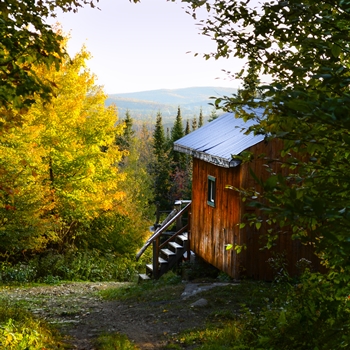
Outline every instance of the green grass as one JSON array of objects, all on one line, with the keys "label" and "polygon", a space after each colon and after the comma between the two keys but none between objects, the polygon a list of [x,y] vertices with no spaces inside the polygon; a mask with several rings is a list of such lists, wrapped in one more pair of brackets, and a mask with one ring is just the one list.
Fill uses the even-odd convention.
[{"label": "green grass", "polygon": [[167,349],[190,349],[194,348],[203,350],[207,350],[250,349],[250,347],[243,344],[240,341],[246,320],[244,316],[247,312],[251,315],[257,314],[264,308],[272,304],[274,299],[284,293],[284,287],[269,283],[250,281],[242,281],[241,283],[218,287],[201,293],[200,297],[207,298],[214,307],[213,310],[207,318],[206,329],[187,330],[169,339]]},{"label": "green grass", "polygon": [[100,350],[135,350],[139,349],[138,347],[128,340],[127,336],[118,333],[115,333],[111,334],[103,334],[99,336],[96,342],[97,349]]},{"label": "green grass", "polygon": [[144,301],[154,301],[169,300],[179,298],[185,286],[181,282],[181,278],[173,273],[169,272],[158,280],[151,280],[140,283],[133,283],[127,286],[118,288],[111,288],[101,291],[100,294],[104,299],[111,300],[133,301],[137,302]]}]

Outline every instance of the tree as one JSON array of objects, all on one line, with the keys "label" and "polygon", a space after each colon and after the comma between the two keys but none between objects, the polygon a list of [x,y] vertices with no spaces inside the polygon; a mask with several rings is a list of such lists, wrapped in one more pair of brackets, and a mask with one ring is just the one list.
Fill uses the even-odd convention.
[{"label": "tree", "polygon": [[130,112],[128,109],[126,112],[125,119],[123,120],[125,124],[125,128],[123,133],[127,144],[128,146],[131,142],[131,141],[135,135],[135,133],[133,130],[133,120],[131,117]]},{"label": "tree", "polygon": [[184,134],[186,135],[190,133],[191,132],[190,127],[190,123],[188,119],[187,118],[185,130]]},{"label": "tree", "polygon": [[164,128],[162,122],[162,115],[158,111],[155,128],[153,132],[153,146],[154,160],[151,165],[151,174],[153,178],[154,188],[154,198],[155,202],[159,204],[160,207],[164,209],[168,209],[171,204],[169,193],[171,185],[170,181],[171,167],[171,159],[169,155],[170,150],[169,149],[167,140],[165,138],[164,132]]},{"label": "tree", "polygon": [[48,17],[55,17],[55,11],[59,9],[65,12],[71,11],[77,12],[78,8],[85,4],[95,7],[94,1],[80,0],[45,0],[41,1],[29,0],[8,0],[0,3],[0,34],[2,39],[0,46],[0,79],[1,83],[0,96],[0,107],[15,108],[7,122],[15,123],[19,121],[18,109],[22,113],[21,108],[27,107],[34,103],[35,94],[46,100],[52,97],[55,83],[44,77],[38,76],[35,67],[39,64],[43,64],[47,67],[54,65],[57,70],[65,55],[65,49],[62,45],[63,36],[45,23]]},{"label": "tree", "polygon": [[197,128],[197,119],[195,116],[192,120],[192,131],[196,130]]},{"label": "tree", "polygon": [[[264,191],[262,197],[250,204],[262,209],[271,216],[267,220],[278,222],[281,227],[292,225],[293,237],[315,246],[316,252],[330,270],[329,278],[340,283],[348,284],[350,247],[348,236],[350,225],[350,211],[348,174],[350,169],[349,156],[346,150],[350,143],[349,131],[350,123],[349,85],[350,81],[349,60],[350,8],[348,2],[306,1],[295,0],[267,2],[255,7],[249,7],[249,2],[224,1],[216,0],[212,6],[207,4],[215,14],[203,26],[203,33],[212,36],[217,44],[217,51],[205,57],[229,57],[233,55],[247,60],[246,66],[234,77],[243,79],[243,88],[236,97],[217,99],[216,104],[224,103],[226,110],[233,110],[245,118],[255,118],[258,123],[251,131],[279,138],[284,141],[284,148],[279,161],[289,174],[284,177],[271,171],[271,177],[263,185]],[[269,76],[272,83],[262,84],[259,77],[263,74]],[[262,119],[253,111],[260,107],[265,111]],[[243,109],[244,104],[254,108],[249,112]]]},{"label": "tree", "polygon": [[171,130],[171,141],[174,142],[184,136],[183,123],[182,119],[181,110],[179,106],[178,108],[177,115],[172,129]]},{"label": "tree", "polygon": [[[118,209],[106,212],[99,216],[94,222],[89,239],[93,241],[93,247],[97,247],[101,250],[111,249],[115,252],[122,255],[132,254],[142,245],[144,240],[149,233],[148,227],[154,222],[154,211],[155,213],[153,186],[153,178],[149,172],[149,167],[154,158],[152,154],[152,139],[151,132],[147,129],[144,123],[142,128],[137,134],[133,131],[126,135],[133,135],[128,138],[128,153],[123,160],[123,165],[120,170],[121,175],[125,176],[125,181],[123,181],[123,189],[125,196],[122,203],[118,203]],[[125,134],[126,127],[122,132]]]},{"label": "tree", "polygon": [[[191,159],[189,156],[173,150],[173,146],[174,142],[184,136],[186,131],[184,131],[183,124],[180,107],[178,107],[178,111],[173,127],[171,131],[171,147],[170,156],[172,160],[171,184],[170,195],[172,202],[179,199],[189,199],[191,196],[191,170],[192,166]],[[186,129],[189,134],[189,120],[186,124]]]},{"label": "tree", "polygon": [[202,127],[204,124],[204,120],[202,108],[201,107],[199,117],[198,128]]},{"label": "tree", "polygon": [[[121,135],[116,135],[116,144],[119,148],[120,151],[124,151],[126,156],[130,149],[133,138],[135,134],[135,132],[133,129],[133,120],[131,117],[129,110],[127,110],[125,116],[125,118],[121,120],[120,125],[122,125],[123,129],[123,131]],[[122,160],[121,165],[123,162]]]},{"label": "tree", "polygon": [[23,116],[23,124],[21,128],[14,128],[9,132],[2,135],[0,184],[2,188],[0,200],[0,210],[7,219],[2,221],[2,240],[8,242],[8,246],[2,245],[1,250],[15,249],[14,254],[23,251],[40,251],[50,246],[62,250],[74,246],[76,241],[84,239],[84,235],[91,222],[102,213],[114,209],[116,205],[124,196],[120,183],[123,179],[116,166],[123,155],[114,144],[116,134],[123,132],[120,127],[115,127],[117,117],[115,107],[103,107],[106,96],[100,88],[94,85],[94,78],[85,67],[85,62],[89,55],[84,49],[72,59],[67,58],[60,66],[58,71],[53,67],[48,68],[44,65],[35,66],[35,73],[41,79],[49,79],[55,83],[55,97],[48,103],[37,96],[35,101]]},{"label": "tree", "polygon": [[218,118],[217,112],[216,109],[213,109],[211,112],[210,116],[209,117],[208,122],[210,122]]},{"label": "tree", "polygon": [[158,111],[156,119],[156,123],[153,134],[153,147],[155,156],[160,160],[163,157],[167,150],[163,124],[162,123],[162,116],[160,112],[161,111]]},{"label": "tree", "polygon": [[[173,143],[183,137],[184,135],[183,123],[181,113],[180,107],[178,107],[177,115],[173,126],[171,130],[171,138],[170,140],[171,144],[171,148],[172,148]],[[183,155],[178,152],[176,152],[171,149],[171,151],[170,153],[172,158],[175,165],[181,168],[182,168],[182,165]]]}]

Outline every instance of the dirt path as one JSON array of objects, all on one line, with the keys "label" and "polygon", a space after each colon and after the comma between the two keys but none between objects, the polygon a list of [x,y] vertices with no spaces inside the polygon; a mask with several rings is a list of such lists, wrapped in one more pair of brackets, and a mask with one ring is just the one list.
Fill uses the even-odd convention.
[{"label": "dirt path", "polygon": [[[34,287],[29,288],[1,289],[0,294],[2,298],[25,301],[31,311],[47,321],[58,325],[62,332],[70,336],[71,349],[86,350],[96,349],[93,344],[98,335],[105,332],[117,332],[127,335],[141,350],[156,349],[161,349],[166,345],[168,337],[176,334],[183,330],[203,326],[207,317],[211,311],[211,307],[195,307],[191,306],[196,300],[200,299],[200,295],[190,296],[199,289],[197,285],[186,285],[186,295],[184,299],[185,284],[177,286],[165,301],[151,301],[130,303],[117,301],[104,301],[96,292],[100,290],[112,287],[120,287],[124,283],[106,282],[104,283],[69,283],[56,286]],[[200,289],[206,288],[204,284]]]}]

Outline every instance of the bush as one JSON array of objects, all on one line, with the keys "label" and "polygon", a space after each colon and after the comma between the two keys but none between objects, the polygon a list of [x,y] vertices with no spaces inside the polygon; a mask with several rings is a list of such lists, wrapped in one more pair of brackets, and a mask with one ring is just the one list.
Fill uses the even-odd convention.
[{"label": "bush", "polygon": [[37,276],[37,271],[35,267],[30,264],[19,263],[12,266],[9,262],[0,262],[0,283],[27,283],[35,280],[36,274]]},{"label": "bush", "polygon": [[12,305],[4,301],[0,301],[0,348],[10,350],[24,350],[28,349],[33,350],[40,350],[50,348],[52,349],[59,348],[62,344],[57,332],[55,331],[45,323],[34,318],[31,314],[15,305]]},{"label": "bush", "polygon": [[281,349],[289,350],[306,349],[325,350],[349,348],[350,344],[349,306],[346,298],[338,298],[339,292],[338,287],[324,276],[319,274],[311,274],[307,271],[302,277],[300,283],[290,287],[286,296],[280,296],[271,306],[264,309],[257,315],[253,314],[248,310],[242,317],[242,332],[240,337],[242,344],[251,344],[250,349]]},{"label": "bush", "polygon": [[103,254],[96,250],[86,250],[82,251],[71,251],[64,254],[60,254],[54,251],[50,251],[42,255],[37,255],[28,262],[24,263],[11,264],[7,262],[0,263],[0,283],[20,283],[41,282],[51,284],[55,284],[62,280],[79,281],[132,281],[140,268],[144,266],[143,260],[138,262],[135,261],[134,256],[126,255],[120,256],[110,253]]}]

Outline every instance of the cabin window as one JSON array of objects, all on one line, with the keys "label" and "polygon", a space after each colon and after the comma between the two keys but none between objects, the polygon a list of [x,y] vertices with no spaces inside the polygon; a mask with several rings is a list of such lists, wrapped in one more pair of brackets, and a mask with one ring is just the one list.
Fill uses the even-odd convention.
[{"label": "cabin window", "polygon": [[208,189],[207,204],[213,207],[215,207],[215,200],[216,188],[215,184],[216,178],[212,176],[209,175],[208,178]]}]

